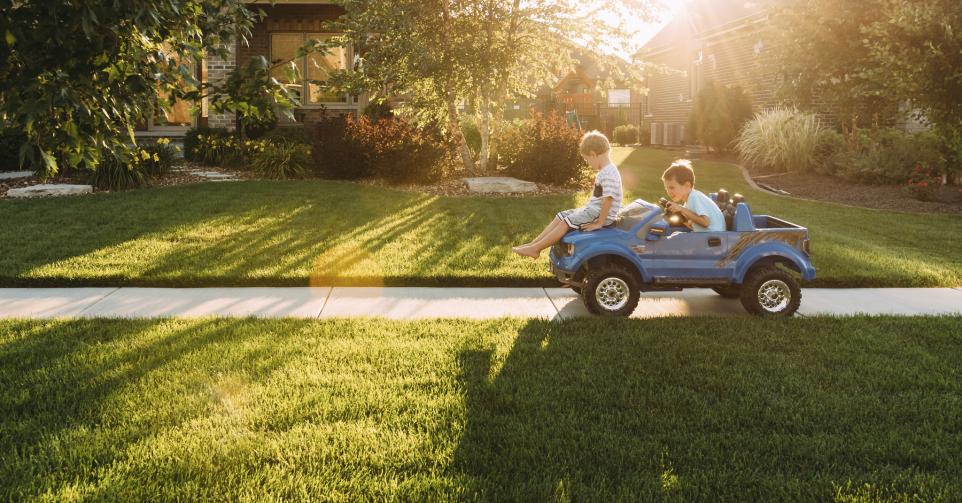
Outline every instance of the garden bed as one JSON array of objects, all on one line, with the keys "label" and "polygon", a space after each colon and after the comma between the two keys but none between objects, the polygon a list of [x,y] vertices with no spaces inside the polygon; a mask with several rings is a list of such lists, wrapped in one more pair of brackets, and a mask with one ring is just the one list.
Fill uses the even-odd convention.
[{"label": "garden bed", "polygon": [[788,192],[791,196],[814,200],[825,201],[868,208],[923,213],[934,213],[962,215],[962,187],[954,186],[943,186],[938,194],[936,201],[921,201],[914,198],[902,186],[882,185],[868,185],[855,183],[838,178],[823,175],[786,173],[782,174],[753,177],[755,181]]},{"label": "garden bed", "polygon": [[[207,177],[199,176],[188,171],[193,169],[211,172],[229,174],[238,179],[252,179],[253,175],[249,172],[228,170],[215,167],[203,166],[192,163],[188,163],[176,166],[164,175],[150,179],[147,187],[168,187],[210,181]],[[57,175],[42,181],[36,176],[4,180],[0,180],[0,199],[7,198],[7,191],[11,189],[31,186],[43,183],[58,184],[89,184],[89,176],[86,174]],[[112,192],[114,191],[99,188],[95,186],[93,192]]]}]

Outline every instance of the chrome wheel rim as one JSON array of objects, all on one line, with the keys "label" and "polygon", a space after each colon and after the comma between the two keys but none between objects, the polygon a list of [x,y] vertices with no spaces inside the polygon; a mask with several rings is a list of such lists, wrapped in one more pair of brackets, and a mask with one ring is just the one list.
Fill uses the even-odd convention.
[{"label": "chrome wheel rim", "polygon": [[787,308],[791,300],[791,291],[788,285],[784,281],[776,279],[772,279],[765,282],[759,287],[757,296],[759,304],[766,312],[773,313],[777,313]]},{"label": "chrome wheel rim", "polygon": [[628,303],[629,295],[629,288],[627,284],[623,279],[616,277],[610,277],[601,281],[596,288],[596,298],[599,304],[608,311],[615,311],[622,308]]}]

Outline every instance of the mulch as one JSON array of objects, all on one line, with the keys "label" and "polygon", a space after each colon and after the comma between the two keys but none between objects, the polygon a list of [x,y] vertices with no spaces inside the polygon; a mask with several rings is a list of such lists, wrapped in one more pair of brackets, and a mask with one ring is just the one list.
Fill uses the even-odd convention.
[{"label": "mulch", "polygon": [[[253,175],[248,172],[227,170],[221,168],[205,166],[188,163],[173,167],[165,176],[149,180],[147,187],[166,187],[210,181],[210,179],[187,172],[186,169],[196,169],[209,172],[228,173],[241,180],[254,179]],[[41,181],[37,176],[31,176],[20,178],[0,180],[0,198],[6,198],[8,189],[24,187],[40,184],[90,184],[86,175],[60,175]],[[93,187],[94,192],[112,192],[109,190]]]},{"label": "mulch", "polygon": [[[452,178],[433,184],[413,184],[395,185],[384,180],[370,179],[357,181],[363,185],[387,188],[409,192],[414,192],[447,197],[490,197],[494,198],[515,197],[537,197],[549,195],[569,195],[585,189],[558,186],[546,184],[537,184],[537,190],[523,193],[492,193],[482,194],[470,192],[461,178]],[[209,172],[227,173],[239,180],[252,180],[258,177],[249,171],[232,170],[189,163],[185,163],[174,167],[166,176],[149,181],[148,187],[166,187],[210,181],[210,179],[193,174],[187,171],[193,169]],[[0,198],[7,198],[6,194],[9,189],[29,186],[41,183],[56,184],[89,184],[85,175],[59,175],[41,182],[36,176],[0,181]],[[94,187],[94,192],[111,192],[105,190]]]},{"label": "mulch", "polygon": [[550,195],[568,195],[576,193],[584,189],[558,186],[538,183],[536,191],[516,193],[478,193],[469,191],[466,184],[459,178],[439,181],[435,184],[423,185],[413,184],[399,185],[391,184],[383,180],[371,179],[357,181],[363,185],[379,187],[411,192],[424,193],[437,196],[452,197],[478,197],[501,198],[512,197],[516,198],[545,196]]},{"label": "mulch", "polygon": [[786,173],[782,174],[753,177],[755,181],[789,193],[793,197],[838,203],[859,207],[920,213],[934,213],[956,215],[962,215],[962,187],[951,185],[941,187],[937,201],[921,201],[914,198],[900,186],[882,185],[867,185],[850,182],[846,180],[823,175]]}]

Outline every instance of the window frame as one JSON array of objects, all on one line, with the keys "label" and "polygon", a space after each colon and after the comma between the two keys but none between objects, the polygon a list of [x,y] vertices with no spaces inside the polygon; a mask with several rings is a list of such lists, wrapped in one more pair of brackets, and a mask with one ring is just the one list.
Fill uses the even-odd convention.
[{"label": "window frame", "polygon": [[[349,109],[353,110],[358,108],[360,100],[349,93],[343,93],[344,101],[322,101],[318,102],[310,101],[310,91],[307,82],[307,69],[309,54],[299,57],[298,67],[301,83],[301,102],[295,109]],[[297,35],[301,37],[301,45],[313,36],[317,36],[329,38],[341,35],[340,33],[326,32],[279,30],[268,32],[268,59],[271,66],[275,65],[273,57],[274,35]],[[354,49],[349,43],[344,49],[345,51],[343,64],[349,71],[353,69]]]}]

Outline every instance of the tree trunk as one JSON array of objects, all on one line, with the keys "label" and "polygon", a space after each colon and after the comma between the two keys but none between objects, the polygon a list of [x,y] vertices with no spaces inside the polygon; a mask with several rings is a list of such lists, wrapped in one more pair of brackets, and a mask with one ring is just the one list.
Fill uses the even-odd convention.
[{"label": "tree trunk", "polygon": [[490,106],[489,102],[486,98],[482,98],[482,103],[480,107],[480,119],[479,126],[481,141],[479,156],[479,171],[483,173],[489,173],[489,168],[488,163],[490,158],[489,155],[489,147],[491,139],[491,131]]},{"label": "tree trunk", "polygon": [[454,98],[449,96],[447,99],[447,104],[449,127],[450,133],[455,141],[458,145],[462,161],[466,171],[471,176],[477,176],[478,172],[475,165],[473,155],[460,128],[460,122],[458,110]]}]

